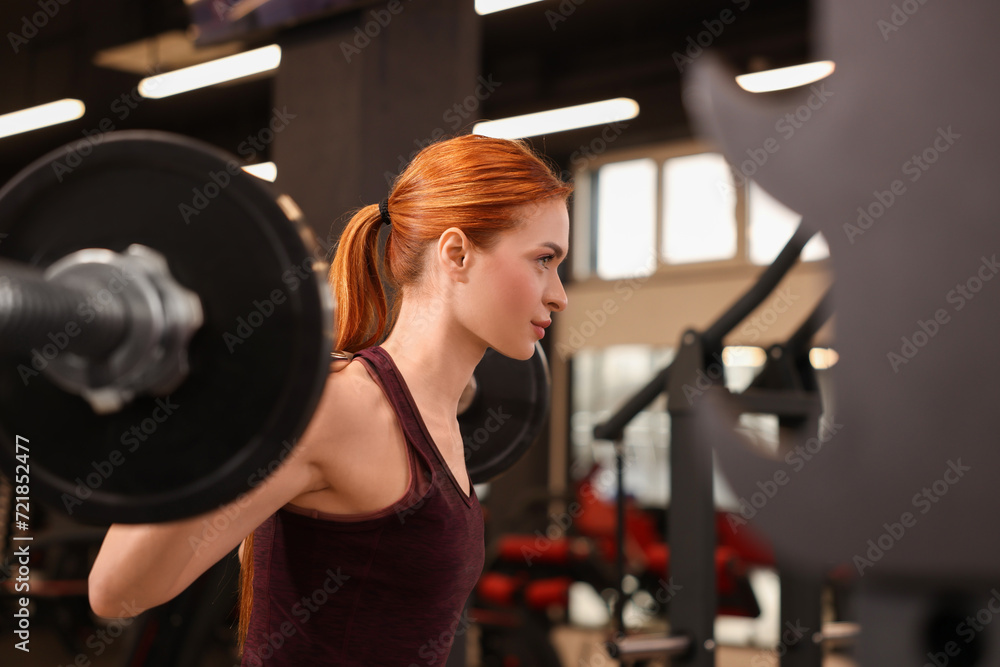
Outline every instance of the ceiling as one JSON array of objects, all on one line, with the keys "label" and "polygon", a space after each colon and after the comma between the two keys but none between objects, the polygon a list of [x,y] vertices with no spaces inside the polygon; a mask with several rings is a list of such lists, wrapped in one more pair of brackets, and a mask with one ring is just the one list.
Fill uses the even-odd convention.
[{"label": "ceiling", "polygon": [[[484,102],[482,116],[493,118],[619,96],[635,98],[643,111],[619,142],[622,147],[689,136],[689,131],[680,101],[680,76],[676,56],[699,38],[744,72],[807,61],[810,57],[809,6],[805,0],[549,0],[482,17],[482,70],[505,84]],[[80,98],[87,106],[87,115],[75,122],[0,139],[0,183],[49,150],[111,124],[115,129],[154,128],[191,135],[232,151],[241,140],[261,126],[271,109],[271,79],[267,77],[198,91],[161,100],[141,100],[133,89],[143,75],[93,63],[97,54],[150,37],[188,29],[188,12],[183,0],[4,0],[0,5],[0,32],[7,36],[0,48],[0,114],[66,97]],[[590,136],[582,131],[558,133],[536,140],[555,160],[564,162]],[[175,39],[131,47],[130,53],[146,50],[151,61],[169,62],[171,57],[183,58],[184,44]],[[43,5],[59,8],[25,45],[10,35],[27,34],[25,24]],[[238,49],[271,42],[273,36],[263,35],[250,42],[220,47]]]}]

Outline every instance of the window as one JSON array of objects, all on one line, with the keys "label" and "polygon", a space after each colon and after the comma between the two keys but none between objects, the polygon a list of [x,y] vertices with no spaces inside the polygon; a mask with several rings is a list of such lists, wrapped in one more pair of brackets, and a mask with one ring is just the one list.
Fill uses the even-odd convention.
[{"label": "window", "polygon": [[[615,458],[613,443],[593,439],[593,427],[610,417],[620,405],[673,359],[675,351],[671,348],[642,345],[621,345],[598,349],[586,348],[578,351],[572,358],[571,453],[571,482],[579,481],[596,463],[603,470],[595,479],[595,490],[606,500],[613,501],[616,493]],[[626,490],[644,505],[664,507],[669,504],[670,493],[669,474],[670,419],[666,411],[666,396],[661,395],[626,427],[624,441],[627,462],[624,475]],[[764,350],[756,347],[725,347],[722,357],[727,387],[732,391],[742,391],[760,371],[766,358]],[[715,497],[717,507],[737,508],[738,501],[723,477],[715,472]],[[764,419],[746,419],[742,425],[747,430],[768,429],[769,425]]]},{"label": "window", "polygon": [[[764,265],[772,263],[793,234],[801,220],[801,216],[774,198],[755,182],[750,180],[748,194],[748,224],[749,254],[751,262],[755,264]],[[829,257],[829,248],[821,233],[817,233],[805,246],[801,255],[802,261],[812,261]]]},{"label": "window", "polygon": [[[695,151],[693,144],[648,150],[647,155],[631,159],[604,162],[578,173],[575,213],[573,276],[578,279],[594,276],[606,280],[653,274],[660,267],[713,262],[760,265],[771,263],[796,229],[802,217],[772,197],[756,183],[742,178],[737,186],[731,168],[722,156],[716,153]],[[805,246],[801,261],[812,261],[829,257],[828,245],[819,233]]]},{"label": "window", "polygon": [[[674,349],[639,345],[621,345],[600,349],[582,349],[573,356],[572,369],[573,404],[571,411],[571,435],[573,467],[571,473],[571,482],[579,481],[596,463],[602,471],[595,478],[595,491],[606,500],[613,501],[616,493],[615,458],[613,443],[593,439],[593,427],[611,416],[616,409],[657,371],[669,364],[674,354]],[[665,410],[665,397],[661,396],[635,418],[625,429],[626,468],[624,474],[626,489],[643,503],[655,506],[665,506],[669,498],[669,418]]]},{"label": "window", "polygon": [[[594,439],[593,427],[608,418],[643,385],[673,360],[676,351],[672,348],[643,345],[619,345],[599,349],[583,348],[573,356],[571,369],[572,402],[570,407],[571,445],[570,483],[574,483],[586,475],[595,463],[602,470],[594,477],[596,494],[612,503],[616,494],[615,458],[613,443]],[[642,504],[651,507],[667,507],[670,501],[670,418],[666,410],[666,395],[661,395],[626,427],[624,435],[626,465],[624,475],[626,491]],[[766,350],[752,346],[727,346],[722,351],[725,385],[733,393],[745,391],[766,363]],[[745,413],[740,415],[737,429],[765,451],[776,452],[778,447],[778,419],[775,415]],[[831,405],[832,379],[828,370],[838,361],[834,351],[815,347],[809,355],[820,387],[821,402]],[[717,468],[714,475],[714,495],[716,507],[727,510],[738,510],[739,500]]]},{"label": "window", "polygon": [[596,235],[600,242],[596,247],[596,268],[598,276],[605,280],[651,274],[655,270],[656,262],[652,252],[655,241],[655,228],[656,164],[651,158],[612,163],[602,166],[597,173]]},{"label": "window", "polygon": [[666,263],[673,264],[727,259],[736,256],[737,244],[736,198],[728,165],[720,155],[709,153],[666,159],[663,168],[663,230],[661,248],[661,256]]}]

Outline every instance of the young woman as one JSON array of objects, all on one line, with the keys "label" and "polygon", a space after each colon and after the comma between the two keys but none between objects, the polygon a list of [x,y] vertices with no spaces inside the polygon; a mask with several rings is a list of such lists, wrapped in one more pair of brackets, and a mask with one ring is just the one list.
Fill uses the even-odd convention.
[{"label": "young woman", "polygon": [[[445,664],[455,633],[465,629],[461,611],[484,566],[483,517],[465,466],[464,448],[456,416],[459,397],[488,346],[515,359],[529,359],[555,312],[565,309],[567,299],[556,269],[568,249],[567,185],[523,143],[467,134],[423,148],[396,181],[386,201],[359,209],[343,232],[329,277],[338,305],[336,348],[356,353],[353,361],[329,377],[316,412],[295,449],[275,473],[240,500],[207,515],[164,524],[111,526],[90,576],[90,605],[99,616],[116,617],[154,606],[173,598],[241,541],[241,639],[243,665],[435,666]],[[215,514],[227,515],[229,528],[210,541],[202,537]],[[379,276],[380,270],[398,297],[390,311]],[[377,241],[384,225],[388,226],[383,258]]]}]

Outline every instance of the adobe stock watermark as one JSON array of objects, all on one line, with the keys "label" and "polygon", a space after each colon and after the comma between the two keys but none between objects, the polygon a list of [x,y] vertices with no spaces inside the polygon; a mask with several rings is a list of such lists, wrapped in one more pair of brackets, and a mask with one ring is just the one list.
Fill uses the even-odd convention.
[{"label": "adobe stock watermark", "polygon": [[[617,314],[622,305],[628,302],[642,286],[646,284],[654,274],[656,264],[655,257],[651,260],[652,269],[649,273],[617,279],[612,288],[615,296],[605,299],[597,309],[587,309],[585,313],[586,321],[581,322],[578,326],[572,326],[564,341],[558,342],[555,347],[557,353],[563,361],[569,358],[586,345],[589,340]],[[650,260],[645,265],[650,266]]]},{"label": "adobe stock watermark", "polygon": [[[882,559],[887,552],[894,548],[905,535],[908,529],[912,529],[917,524],[918,516],[908,511],[901,514],[898,521],[883,523],[884,532],[873,539],[869,539],[866,544],[868,550],[854,556],[852,560],[860,576]],[[911,502],[913,507],[920,510],[919,515],[925,515],[947,494],[951,487],[959,482],[972,467],[963,465],[960,458],[953,461],[949,460],[942,476],[913,496]]]},{"label": "adobe stock watermark", "polygon": [[[83,163],[84,159],[92,153],[95,147],[104,142],[106,133],[114,132],[117,128],[116,121],[121,122],[126,120],[145,98],[138,92],[138,86],[133,86],[131,90],[124,92],[113,100],[109,107],[109,112],[91,129],[82,130],[83,139],[79,140],[61,159],[52,161],[51,167],[57,179],[61,183],[66,176],[70,174]],[[150,93],[161,83],[155,78],[149,78],[161,73],[158,68],[152,68],[146,72]]]},{"label": "adobe stock watermark", "polygon": [[[418,649],[417,654],[428,665],[436,664],[448,655],[456,638],[465,634],[474,623],[467,610],[463,610],[460,614],[454,613],[455,620],[448,629],[442,631],[439,635],[428,640]],[[409,667],[421,667],[415,663],[410,663]]]},{"label": "adobe stock watermark", "polygon": [[572,152],[569,159],[570,169],[564,170],[561,175],[562,180],[570,180],[573,176],[573,170],[586,168],[590,162],[606,152],[612,143],[616,141],[628,127],[629,123],[622,121],[616,121],[607,124],[601,129],[600,133],[589,142],[580,146]]},{"label": "adobe stock watermark", "polygon": [[[136,617],[142,612],[136,605],[135,599],[130,602],[123,602],[120,617],[113,618],[106,627],[97,629],[86,638],[84,645],[92,650],[95,658],[105,653],[109,648],[124,632],[134,622]],[[86,667],[92,663],[85,652],[80,652],[69,665]]]},{"label": "adobe stock watermark", "polygon": [[755,315],[740,328],[740,335],[747,337],[749,342],[755,342],[774,324],[778,321],[780,315],[786,313],[793,303],[799,300],[799,295],[792,293],[791,288],[786,286],[774,292],[763,311]]},{"label": "adobe stock watermark", "polygon": [[[705,28],[693,36],[689,34],[686,39],[686,47],[683,53],[675,50],[672,55],[673,60],[679,72],[683,73],[685,68],[689,66],[709,48],[723,33],[726,27],[735,22],[737,15],[731,8],[725,8],[718,14],[717,18],[703,20],[701,25]],[[751,0],[731,0],[741,13],[751,5]]]},{"label": "adobe stock watermark", "polygon": [[[849,242],[854,245],[856,238],[868,231],[907,190],[906,183],[901,179],[894,179],[885,190],[873,190],[873,201],[858,207],[856,224],[844,223],[843,228]],[[902,173],[909,177],[910,183],[915,182],[937,162],[941,155],[949,150],[961,136],[953,131],[950,125],[946,128],[938,127],[936,135],[930,144],[918,154],[914,154],[900,166]]]},{"label": "adobe stock watermark", "polygon": [[[472,447],[477,450],[510,418],[511,414],[504,414],[501,406],[498,410],[489,409],[486,421],[483,426],[475,430],[471,436],[462,438],[465,445],[465,459],[469,459],[471,455],[469,441],[473,441]],[[413,516],[441,491],[436,484],[429,482],[425,493],[415,501],[395,510],[395,514],[401,525],[406,523],[409,517]],[[443,479],[449,477],[451,474],[444,464],[436,461],[433,465],[433,474]],[[477,436],[481,442],[475,443]],[[460,493],[465,493],[463,488]],[[470,496],[472,491],[470,486]]]},{"label": "adobe stock watermark", "polygon": [[340,41],[340,49],[347,63],[350,63],[353,57],[360,54],[375,39],[379,37],[384,29],[388,27],[394,17],[402,13],[405,8],[401,0],[390,0],[383,9],[373,9],[369,11],[370,18],[361,26],[355,26],[353,39],[349,42],[345,41]]},{"label": "adobe stock watermark", "polygon": [[[681,386],[689,406],[693,405],[694,400],[700,397],[717,382],[725,378],[725,361],[717,351],[711,355],[714,360],[703,369],[699,368],[696,372],[696,376],[693,384],[689,382]],[[800,297],[793,295],[787,287],[777,292],[766,309],[752,319],[748,324],[753,329],[741,333],[756,333],[758,337],[772,324],[777,320],[778,313],[785,312],[790,305]]]},{"label": "adobe stock watermark", "polygon": [[265,322],[269,318],[275,314],[280,306],[287,302],[290,295],[298,290],[304,281],[308,280],[313,273],[313,268],[316,258],[308,256],[298,264],[292,265],[285,270],[282,275],[282,283],[287,287],[274,289],[261,299],[253,299],[252,306],[246,316],[238,316],[232,330],[225,331],[221,337],[231,355],[237,348],[248,340]]},{"label": "adobe stock watermark", "polygon": [[211,514],[202,519],[200,535],[189,535],[188,544],[194,554],[198,554],[225,533],[244,509],[250,506],[251,501],[249,494],[257,487],[268,483],[270,476],[286,461],[298,455],[295,449],[298,439],[283,440],[281,449],[275,457],[271,459],[267,466],[262,466],[248,475],[247,482],[248,491],[241,492],[234,500],[221,505]]},{"label": "adobe stock watermark", "polygon": [[[615,470],[605,467],[597,476],[590,479],[579,492],[580,500],[571,501],[562,512],[549,514],[550,521],[544,533],[536,528],[534,532],[535,540],[529,545],[522,545],[520,551],[526,565],[532,566],[535,560],[544,560],[545,556],[554,545],[567,538],[569,530],[586,509],[586,505],[604,503],[597,492],[597,486],[610,487],[617,484],[617,476]],[[634,450],[626,447],[622,459],[623,477],[637,461],[637,456]]]},{"label": "adobe stock watermark", "polygon": [[71,495],[65,492],[61,494],[61,500],[67,515],[72,516],[77,506],[83,505],[85,500],[102,487],[107,480],[125,463],[127,455],[133,453],[153,435],[164,422],[177,411],[180,405],[172,401],[170,396],[155,399],[155,407],[149,416],[134,424],[121,434],[119,441],[124,447],[124,451],[116,448],[111,450],[104,459],[91,461],[92,470],[83,477],[78,476],[75,480],[76,484]]},{"label": "adobe stock watermark", "polygon": [[[513,415],[505,412],[502,405],[495,408],[491,407],[487,409],[487,415],[482,425],[475,429],[467,436],[463,435],[464,452],[466,461],[495,435]],[[408,518],[416,513],[432,498],[438,493],[437,487],[432,484],[428,487],[427,493],[414,502],[396,510],[396,516],[401,524],[405,524]],[[448,473],[440,464],[434,473],[447,477]]]},{"label": "adobe stock watermark", "polygon": [[587,0],[561,0],[555,10],[547,9],[544,15],[548,23],[550,28],[553,32],[558,29],[559,25],[567,20],[576,10],[580,6],[584,4]]},{"label": "adobe stock watermark", "polygon": [[[178,211],[185,224],[190,224],[191,219],[201,214],[222,192],[243,169],[235,160],[228,160],[224,169],[209,172],[207,182],[201,187],[193,187],[191,202],[181,202],[178,206]],[[241,156],[254,155],[264,150],[297,116],[283,107],[280,111],[276,108],[272,108],[272,116],[267,125],[254,134],[247,136],[238,146],[237,151]]]},{"label": "adobe stock watermark", "polygon": [[[105,627],[97,629],[88,636],[84,643],[86,647],[92,650],[95,658],[104,654],[116,639],[120,637],[142,611],[136,606],[135,599],[130,602],[123,602],[119,617],[113,618]],[[71,662],[67,663],[67,667],[88,667],[92,664],[87,652],[79,652]]]},{"label": "adobe stock watermark", "polygon": [[260,667],[285,645],[286,641],[294,637],[331,598],[342,589],[351,576],[342,572],[342,568],[338,566],[336,571],[329,567],[325,572],[326,577],[322,584],[293,604],[289,610],[296,620],[286,620],[281,623],[277,630],[266,635],[266,641],[251,651],[244,651],[242,664],[254,667]]},{"label": "adobe stock watermark", "polygon": [[670,603],[684,588],[681,584],[675,583],[671,575],[667,580],[659,577],[657,587],[650,595],[650,599],[648,604],[642,607],[643,611],[651,615],[655,615],[659,613],[661,609]]},{"label": "adobe stock watermark", "polygon": [[791,472],[781,469],[776,470],[769,479],[755,482],[758,490],[750,494],[749,498],[740,496],[738,500],[738,513],[727,512],[727,520],[731,529],[735,532],[738,527],[747,525],[749,521],[756,517],[777,494],[793,479],[792,475],[804,469],[807,463],[816,458],[828,443],[839,433],[843,426],[824,417],[820,417],[818,435],[809,437],[802,445],[797,445],[783,457],[783,462],[790,468]]},{"label": "adobe stock watermark", "polygon": [[[894,373],[898,374],[902,366],[910,363],[925,346],[941,331],[942,327],[952,321],[952,315],[946,308],[939,308],[927,319],[918,319],[912,334],[900,338],[900,348],[887,352],[887,360]],[[980,264],[970,277],[958,284],[945,295],[946,302],[952,305],[954,312],[962,310],[983,289],[984,285],[1000,272],[1000,264],[995,253],[989,258],[983,255],[980,259]]]},{"label": "adobe stock watermark", "polygon": [[[993,587],[990,591],[991,596],[983,606],[972,616],[967,616],[955,626],[954,634],[964,640],[965,646],[953,640],[946,642],[940,651],[936,652],[932,651],[926,653],[928,659],[922,667],[947,667],[952,661],[951,659],[959,656],[963,648],[974,641],[979,633],[983,632],[992,622],[995,616],[1000,613],[1000,591]],[[964,659],[961,664],[969,664]]]},{"label": "adobe stock watermark", "polygon": [[442,113],[442,121],[446,124],[436,128],[424,139],[414,139],[415,148],[407,154],[398,154],[397,174],[386,170],[383,175],[387,185],[390,189],[398,174],[402,172],[413,158],[424,148],[439,141],[451,133],[457,132],[465,122],[472,119],[484,101],[490,97],[503,82],[494,80],[493,75],[479,75],[473,92],[449,107]]},{"label": "adobe stock watermark", "polygon": [[89,297],[77,307],[77,318],[69,319],[63,327],[47,334],[48,342],[38,347],[33,347],[29,350],[30,356],[30,366],[19,363],[16,369],[23,384],[27,386],[31,380],[47,368],[49,364],[62,354],[69,345],[71,341],[83,332],[85,326],[91,323],[98,317],[98,313],[118,302],[116,295],[122,292],[137,276],[125,267],[114,267],[111,271],[111,277],[106,285]]},{"label": "adobe stock watermark", "polygon": [[11,31],[7,33],[9,43],[15,55],[45,28],[49,23],[60,11],[62,7],[67,5],[72,0],[39,0],[36,4],[39,10],[31,14],[22,16],[20,30],[16,33]]},{"label": "adobe stock watermark", "polygon": [[[732,195],[737,189],[746,186],[748,181],[762,168],[767,164],[771,157],[779,152],[782,146],[781,142],[776,136],[768,136],[760,146],[746,149],[747,158],[736,164],[732,164],[733,181],[719,181],[716,188],[725,195]],[[791,140],[799,130],[821,110],[835,93],[827,89],[825,81],[810,86],[811,93],[802,104],[792,111],[787,112],[776,121],[774,127],[775,132],[785,141]]]},{"label": "adobe stock watermark", "polygon": [[903,0],[902,4],[892,4],[892,11],[887,19],[881,17],[876,21],[876,25],[884,41],[888,42],[890,35],[900,30],[908,21],[913,16],[929,1],[927,0]]},{"label": "adobe stock watermark", "polygon": [[781,632],[780,642],[776,648],[759,651],[750,660],[751,667],[769,667],[780,663],[781,658],[787,653],[790,648],[796,645],[805,637],[812,637],[812,633],[809,627],[801,624],[801,620],[797,619],[793,622],[785,621],[785,629]]},{"label": "adobe stock watermark", "polygon": [[477,450],[489,441],[493,434],[497,433],[507,421],[511,418],[512,414],[504,412],[504,407],[501,405],[495,408],[491,407],[487,409],[487,416],[483,423],[483,425],[473,430],[469,436],[463,436],[463,440],[465,453],[465,458],[467,462]]}]

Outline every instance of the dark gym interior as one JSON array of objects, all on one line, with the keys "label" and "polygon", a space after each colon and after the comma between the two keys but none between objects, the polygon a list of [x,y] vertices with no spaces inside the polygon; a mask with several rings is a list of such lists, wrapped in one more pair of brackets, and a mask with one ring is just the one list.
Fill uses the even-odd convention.
[{"label": "dark gym interior", "polygon": [[[997,321],[994,178],[997,173],[989,73],[999,49],[985,47],[999,10],[917,2],[807,0],[536,0],[490,12],[484,0],[7,0],[0,8],[0,188],[0,258],[43,266],[101,225],[95,212],[25,232],[13,218],[28,168],[89,153],[119,131],[152,130],[190,138],[234,157],[239,167],[270,166],[267,186],[311,231],[323,262],[329,262],[352,212],[385,198],[395,178],[425,145],[477,131],[475,124],[626,97],[638,113],[522,136],[575,190],[569,202],[570,249],[559,269],[570,307],[554,317],[530,379],[503,380],[534,401],[530,439],[475,485],[485,518],[486,566],[453,636],[448,666],[671,665],[990,665],[1000,660],[1000,633],[990,625],[999,574],[988,517],[1000,499],[989,481],[995,435],[991,383],[999,353],[990,342]],[[23,455],[13,424],[49,423],[68,441],[32,444],[32,485],[58,470],[80,486],[111,460],[112,436],[72,420],[99,399],[48,402],[48,412],[28,415],[27,350],[0,343],[6,378],[0,378],[0,665],[239,665],[237,595],[240,566],[235,549],[170,602],[132,617],[101,618],[89,607],[88,576],[111,520],[99,512],[73,516],[72,504],[30,498],[30,523],[20,523],[28,488],[13,470]],[[273,45],[280,47],[280,66],[159,99],[142,94],[151,77]],[[737,87],[733,77],[834,60],[834,75],[757,93]],[[77,118],[26,131],[6,129],[15,112],[67,98],[83,104]],[[214,272],[251,275],[253,259],[235,227],[217,252],[199,252]],[[162,216],[182,228],[201,208],[189,186],[179,209]],[[246,391],[244,370],[210,386],[220,394]],[[91,197],[127,211],[132,198],[124,191]],[[77,435],[103,452],[57,453]],[[18,306],[0,281],[0,310],[11,322]],[[217,428],[251,429],[249,415],[231,414]],[[181,474],[187,463],[163,465],[163,476]],[[18,275],[5,261],[0,278]]]}]

